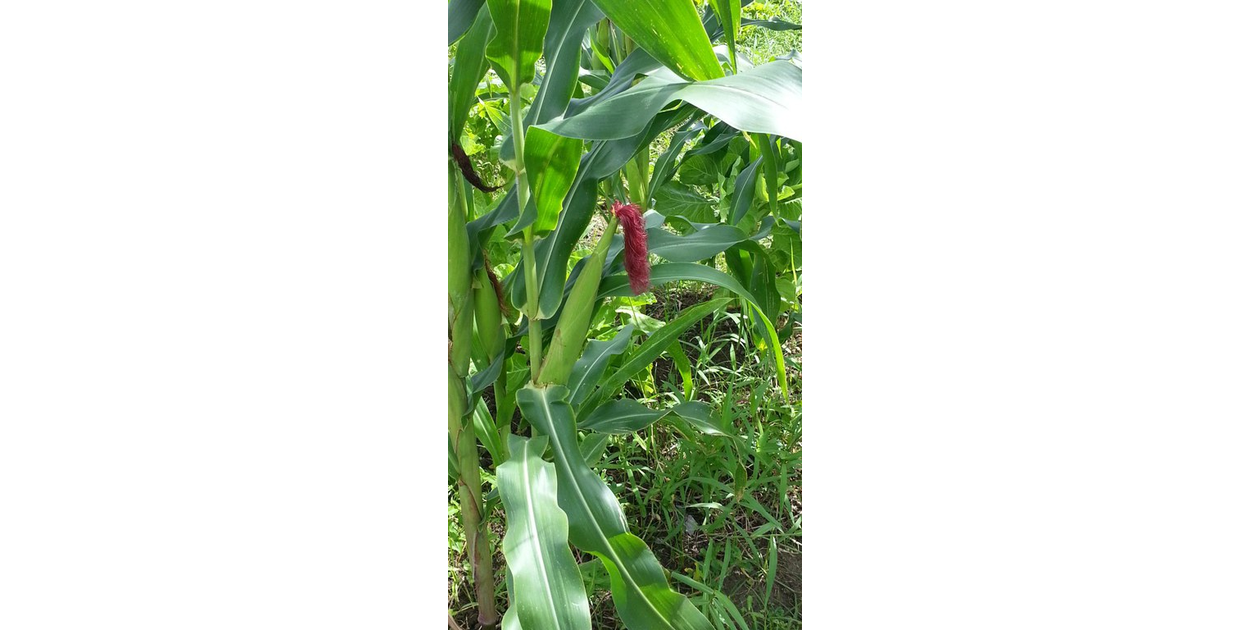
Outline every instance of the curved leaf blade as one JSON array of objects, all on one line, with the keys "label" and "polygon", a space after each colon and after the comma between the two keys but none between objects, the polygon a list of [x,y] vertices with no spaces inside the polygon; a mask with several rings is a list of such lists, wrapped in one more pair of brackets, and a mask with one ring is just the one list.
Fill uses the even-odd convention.
[{"label": "curved leaf blade", "polygon": [[488,10],[481,7],[475,19],[457,48],[449,84],[448,102],[450,127],[449,134],[452,141],[458,142],[470,109],[476,98],[477,87],[486,71],[485,47],[493,27]]},{"label": "curved leaf blade", "polygon": [[[525,127],[543,123],[564,114],[569,104],[580,75],[581,45],[587,29],[604,16],[589,0],[553,0],[550,21],[544,40],[543,55],[546,68],[539,89],[524,118]],[[500,158],[506,161],[514,159],[513,139],[509,133],[500,149]]]},{"label": "curved leaf blade", "polygon": [[[662,65],[644,50],[637,47],[615,70],[605,85],[599,86],[600,91],[588,97],[571,100],[566,111],[569,116],[582,110],[599,101],[615,95],[629,88],[637,75],[652,72]],[[580,79],[589,85],[593,85],[591,78],[588,74]]]},{"label": "curved leaf blade", "polygon": [[534,65],[540,56],[551,13],[551,0],[486,0],[497,35],[487,44],[486,55],[505,86],[512,90],[534,79]]},{"label": "curved leaf blade", "polygon": [[735,181],[733,206],[730,223],[735,226],[745,218],[752,205],[755,196],[756,186],[756,173],[764,158],[761,156],[744,168]]},{"label": "curved leaf blade", "polygon": [[622,399],[609,401],[595,409],[587,418],[579,422],[579,428],[603,433],[627,435],[636,432],[653,423],[669,412],[654,410],[633,399]]},{"label": "curved leaf blade", "polygon": [[659,156],[654,165],[648,185],[647,197],[644,207],[649,208],[658,188],[669,180],[675,172],[677,155],[684,149],[685,143],[702,129],[696,127],[685,130],[674,135],[666,151]]},{"label": "curved leaf blade", "polygon": [[484,3],[484,0],[451,0],[448,4],[448,46],[452,45],[464,35],[470,28]]},{"label": "curved leaf blade", "polygon": [[738,31],[741,25],[741,3],[737,0],[712,0],[710,4],[723,28],[729,53],[731,63],[736,73],[737,69],[736,41]]},{"label": "curved leaf blade", "polygon": [[[764,314],[764,310],[756,296],[731,276],[710,267],[694,263],[667,263],[653,266],[651,270],[651,283],[653,287],[677,280],[693,280],[707,282],[728,289],[743,298],[760,316],[761,323],[764,327],[773,352],[778,382],[784,396],[788,398],[788,388],[781,345],[774,326]],[[600,298],[614,297],[632,294],[626,275],[620,274],[604,278],[600,285]]]},{"label": "curved leaf blade", "polygon": [[693,83],[682,89],[677,97],[726,122],[731,126],[742,131],[773,134],[800,140],[804,131],[804,117],[801,112],[802,98],[802,71],[800,67],[785,61],[774,61],[736,75],[713,81]]},{"label": "curved leaf blade", "polygon": [[588,397],[602,376],[611,358],[624,352],[632,336],[634,324],[627,324],[618,331],[610,341],[590,340],[581,356],[574,365],[569,379],[570,401],[575,409]]},{"label": "curved leaf blade", "polygon": [[661,228],[648,229],[648,251],[668,261],[692,263],[708,259],[743,241],[748,239],[747,235],[733,225],[715,224],[687,235],[678,235]]},{"label": "curved leaf blade", "polygon": [[693,80],[705,80],[723,76],[723,72],[714,54],[709,40],[694,4],[687,0],[594,0],[605,15],[640,47],[677,74]]},{"label": "curved leaf blade", "polygon": [[532,177],[531,184],[536,210],[533,228],[536,235],[545,235],[555,227],[565,197],[574,183],[581,155],[582,141],[557,135],[538,127],[529,127],[525,135],[525,164]]},{"label": "curved leaf blade", "polygon": [[626,627],[635,630],[712,630],[711,624],[688,599],[670,588],[660,563],[643,541],[630,533],[618,501],[604,481],[587,466],[578,447],[572,409],[568,402],[568,389],[557,384],[543,388],[525,387],[517,392],[517,401],[523,414],[536,430],[550,438],[555,460],[558,504],[569,517],[569,540],[579,548],[598,557],[609,572],[614,605]]},{"label": "curved leaf blade", "polygon": [[551,121],[542,126],[557,134],[591,140],[605,140],[629,137],[645,129],[650,120],[673,100],[683,100],[720,119],[734,128],[748,132],[773,134],[801,141],[804,130],[801,112],[802,94],[802,69],[786,61],[774,61],[742,73],[706,81],[684,82],[671,73],[657,72],[630,89],[580,110],[577,114]]},{"label": "curved leaf blade", "polygon": [[521,626],[527,628],[549,628],[553,630],[591,630],[588,600],[577,563],[568,545],[568,521],[557,500],[557,477],[554,465],[543,460],[541,456],[547,445],[547,437],[527,439],[512,434],[509,438],[510,459],[499,466],[497,480],[508,524],[502,547],[512,578],[513,609]]},{"label": "curved leaf blade", "polygon": [[[620,367],[603,381],[598,390],[595,401],[611,395],[621,387],[633,376],[649,365],[679,339],[680,335],[711,313],[729,303],[731,298],[719,298],[697,304],[687,308],[677,317],[650,335],[644,343],[628,355]],[[594,409],[599,405],[589,404],[582,409],[585,416],[585,409]]]}]

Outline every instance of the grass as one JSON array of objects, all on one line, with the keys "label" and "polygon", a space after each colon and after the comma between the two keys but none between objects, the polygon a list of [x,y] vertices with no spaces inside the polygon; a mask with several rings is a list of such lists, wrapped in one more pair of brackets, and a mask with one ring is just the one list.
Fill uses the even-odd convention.
[{"label": "grass", "polygon": [[[802,52],[802,30],[780,31],[773,31],[759,27],[749,26],[743,28],[739,50],[755,64],[761,64],[793,51]],[[763,20],[776,19],[802,25],[802,2],[798,0],[770,0],[754,2],[742,8],[742,18]]]}]

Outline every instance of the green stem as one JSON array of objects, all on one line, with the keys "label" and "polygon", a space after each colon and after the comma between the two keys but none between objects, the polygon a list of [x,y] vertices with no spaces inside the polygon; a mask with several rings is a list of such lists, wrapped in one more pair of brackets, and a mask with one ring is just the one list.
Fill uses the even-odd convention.
[{"label": "green stem", "polygon": [[529,356],[531,372],[531,381],[537,381],[539,374],[543,354],[541,321],[538,317],[538,284],[534,251],[532,229],[528,228],[524,231],[523,251],[525,266],[527,302],[530,346]]},{"label": "green stem", "polygon": [[[525,268],[526,290],[526,313],[529,320],[529,334],[530,342],[528,354],[531,371],[531,381],[537,381],[542,360],[542,334],[538,300],[539,291],[533,242],[534,238],[532,225],[523,230],[523,256]],[[517,179],[517,197],[519,214],[524,214],[528,201],[528,179],[524,159],[524,130],[518,91],[514,88],[510,93],[510,108]]]},{"label": "green stem", "polygon": [[494,624],[498,618],[494,600],[493,556],[482,502],[480,469],[478,461],[475,429],[469,409],[465,381],[468,374],[473,329],[474,311],[471,284],[471,262],[464,210],[463,189],[458,186],[458,173],[449,165],[450,194],[455,198],[449,200],[448,226],[449,374],[449,434],[459,473],[456,485],[461,503],[461,516],[479,611],[479,622],[485,625]]}]

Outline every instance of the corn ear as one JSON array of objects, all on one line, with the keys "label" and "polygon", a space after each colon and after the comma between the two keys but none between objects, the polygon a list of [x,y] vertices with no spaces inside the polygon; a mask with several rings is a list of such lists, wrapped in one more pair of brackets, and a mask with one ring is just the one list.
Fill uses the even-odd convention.
[{"label": "corn ear", "polygon": [[457,184],[455,170],[449,172],[448,261],[449,332],[450,338],[449,360],[456,376],[463,378],[467,375],[472,346],[473,322],[473,307],[471,281],[471,261],[465,215],[459,201],[463,192]]},{"label": "corn ear", "polygon": [[503,348],[502,329],[502,318],[497,296],[486,270],[484,267],[477,272],[475,285],[473,290],[474,300],[474,313],[477,325],[478,338],[486,352],[488,365]]},{"label": "corn ear", "polygon": [[617,219],[613,216],[570,292],[554,331],[550,347],[537,380],[539,384],[566,384],[568,379],[585,343],[598,292],[601,275],[607,252],[616,229]]}]

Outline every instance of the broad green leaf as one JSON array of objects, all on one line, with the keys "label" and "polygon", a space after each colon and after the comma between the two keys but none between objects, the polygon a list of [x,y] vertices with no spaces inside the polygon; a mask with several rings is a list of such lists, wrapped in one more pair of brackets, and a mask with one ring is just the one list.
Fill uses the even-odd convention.
[{"label": "broad green leaf", "polygon": [[548,26],[551,10],[551,0],[486,0],[497,35],[487,44],[486,55],[501,80],[510,91],[516,90],[522,84],[530,82],[534,76],[534,64],[541,55],[544,37]]},{"label": "broad green leaf", "polygon": [[705,434],[735,438],[731,429],[727,428],[719,418],[713,417],[710,406],[705,403],[697,402],[689,402],[680,404],[673,408],[674,415],[688,422],[690,426]]},{"label": "broad green leaf", "polygon": [[487,68],[485,53],[486,42],[493,27],[488,10],[481,6],[475,21],[457,47],[448,90],[450,133],[451,141],[458,142],[470,109],[475,101],[477,87]]},{"label": "broad green leaf", "polygon": [[572,96],[580,70],[580,49],[586,30],[604,16],[590,0],[552,0],[552,12],[544,46],[544,58],[546,69],[540,89],[533,102],[526,122],[530,124],[543,123],[563,114]]},{"label": "broad green leaf", "polygon": [[580,429],[612,434],[631,434],[644,428],[668,413],[667,410],[654,410],[633,399],[610,400],[597,408],[584,419],[578,423]]},{"label": "broad green leaf", "polygon": [[682,217],[692,222],[703,223],[708,223],[715,220],[715,209],[714,202],[692,188],[675,182],[670,182],[656,189],[654,196],[654,205],[656,212],[669,217]]},{"label": "broad green leaf", "polygon": [[725,35],[732,66],[737,73],[737,63],[736,46],[737,34],[741,25],[741,5],[739,0],[711,0],[710,4],[722,26]]},{"label": "broad green leaf", "polygon": [[660,564],[642,540],[630,533],[621,506],[605,482],[587,466],[578,447],[572,410],[568,402],[568,389],[557,384],[543,388],[526,387],[517,392],[517,400],[523,414],[538,432],[550,438],[555,460],[558,504],[569,518],[569,541],[580,549],[599,557],[610,574],[612,596],[617,612],[625,626],[631,630],[712,630],[711,624],[688,599],[671,589]]},{"label": "broad green leaf", "polygon": [[598,407],[578,424],[580,428],[601,433],[628,435],[634,433],[667,416],[674,415],[687,419],[693,418],[692,426],[701,429],[710,423],[711,413],[708,404],[700,402],[684,402],[674,407],[662,410],[654,410],[633,399],[622,399],[610,401]]},{"label": "broad green leaf", "polygon": [[[653,288],[670,282],[686,280],[704,282],[725,288],[742,297],[751,303],[758,303],[749,290],[731,276],[709,266],[695,263],[681,263],[674,262],[653,265],[651,269],[651,283]],[[627,275],[617,274],[605,278],[600,285],[599,298],[618,297],[633,294],[629,288]]]},{"label": "broad green leaf", "polygon": [[691,84],[669,71],[659,70],[632,87],[612,97],[600,100],[576,113],[552,120],[542,126],[558,134],[592,140],[613,140],[627,138],[641,133],[656,115],[669,103],[674,100],[682,88]]},{"label": "broad green leaf", "polygon": [[737,225],[745,218],[752,205],[755,195],[757,171],[762,162],[762,157],[750,163],[739,175],[735,183],[734,191],[733,208],[730,220],[730,225]]},{"label": "broad green leaf", "polygon": [[741,230],[730,225],[716,224],[687,235],[677,235],[662,228],[648,229],[648,248],[649,252],[672,262],[696,262],[708,259],[749,238]]},{"label": "broad green leaf", "polygon": [[738,74],[705,81],[688,82],[670,73],[658,71],[633,87],[613,97],[599,101],[571,116],[557,119],[541,126],[557,134],[591,140],[606,140],[630,137],[645,129],[653,117],[673,101],[682,100],[720,119],[734,128],[748,132],[767,133],[800,140],[805,130],[801,112],[802,92],[802,70],[794,64],[784,61],[775,61]]},{"label": "broad green leaf", "polygon": [[639,331],[648,334],[655,332],[665,325],[665,321],[638,312],[635,306],[622,306],[615,309],[620,321],[627,322],[631,325],[636,325]]},{"label": "broad green leaf", "polygon": [[[604,86],[596,86],[599,91],[588,97],[571,100],[567,109],[566,116],[571,116],[599,101],[615,95],[629,88],[638,75],[648,73],[660,68],[661,64],[644,50],[636,47],[616,69]],[[595,86],[591,76],[583,75],[581,81],[590,85]]]},{"label": "broad green leaf", "polygon": [[[523,120],[526,127],[546,122],[563,114],[569,103],[579,78],[581,44],[588,28],[603,17],[601,13],[590,0],[553,0],[550,21],[544,40],[543,57],[546,69],[540,86]],[[500,149],[500,158],[506,161],[512,160],[514,155],[513,140],[509,133]]]},{"label": "broad green leaf", "polygon": [[802,114],[802,71],[800,67],[785,61],[776,61],[759,66],[730,77],[711,81],[692,83],[676,94],[676,98],[683,100],[720,119],[736,129],[749,132],[769,133],[795,139],[801,138],[805,123]]},{"label": "broad green leaf", "polygon": [[533,226],[536,235],[541,236],[547,234],[555,227],[563,201],[574,181],[578,168],[583,144],[581,140],[559,136],[537,127],[529,127],[525,135],[525,159],[526,169],[529,173],[536,211],[536,216]]},{"label": "broad green leaf", "polygon": [[557,500],[557,478],[555,466],[541,459],[548,442],[546,437],[523,438],[512,434],[509,438],[510,459],[498,467],[497,481],[507,520],[507,527],[502,547],[512,579],[512,606],[522,627],[558,630],[591,630],[589,606],[579,569],[568,543],[568,521]]},{"label": "broad green leaf", "polygon": [[484,0],[451,0],[448,4],[448,46],[452,45],[464,35],[470,28],[484,3]]},{"label": "broad green leaf", "polygon": [[570,401],[575,408],[579,406],[593,390],[604,373],[611,358],[624,352],[632,336],[634,327],[631,323],[623,327],[609,341],[593,340],[589,341],[581,356],[574,365],[569,379]]},{"label": "broad green leaf", "polygon": [[693,3],[688,0],[594,0],[607,17],[641,48],[676,73],[691,80],[705,80],[723,76],[723,72],[712,51],[712,47]]},{"label": "broad green leaf", "polygon": [[717,161],[706,155],[693,155],[684,160],[677,172],[677,177],[683,184],[694,185],[715,186],[719,184],[722,172]]},{"label": "broad green leaf", "polygon": [[507,193],[502,197],[492,210],[469,223],[467,227],[471,243],[480,248],[484,246],[483,235],[487,235],[491,232],[491,228],[518,218],[516,186],[514,182],[509,188]]}]

